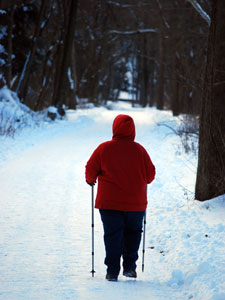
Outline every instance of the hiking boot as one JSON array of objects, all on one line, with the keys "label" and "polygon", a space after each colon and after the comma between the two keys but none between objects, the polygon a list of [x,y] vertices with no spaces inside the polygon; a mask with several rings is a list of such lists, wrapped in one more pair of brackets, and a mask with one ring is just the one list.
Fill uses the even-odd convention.
[{"label": "hiking boot", "polygon": [[123,273],[124,276],[131,278],[137,278],[137,274],[135,270],[124,270]]},{"label": "hiking boot", "polygon": [[117,276],[107,273],[106,276],[106,280],[111,281],[117,281]]}]

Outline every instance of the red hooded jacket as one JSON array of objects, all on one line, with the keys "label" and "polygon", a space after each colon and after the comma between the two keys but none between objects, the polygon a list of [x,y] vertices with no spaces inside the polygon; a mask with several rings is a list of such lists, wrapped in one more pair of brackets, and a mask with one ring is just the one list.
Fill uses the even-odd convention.
[{"label": "red hooded jacket", "polygon": [[135,126],[132,118],[127,115],[118,115],[113,122],[113,136],[112,140],[100,144],[89,159],[86,165],[86,181],[89,183],[94,183],[98,177],[98,190],[95,204],[95,208],[104,209],[108,209],[124,211],[145,211],[147,204],[146,185],[152,182],[155,176],[155,168],[146,150],[139,144],[134,142],[135,134]]}]

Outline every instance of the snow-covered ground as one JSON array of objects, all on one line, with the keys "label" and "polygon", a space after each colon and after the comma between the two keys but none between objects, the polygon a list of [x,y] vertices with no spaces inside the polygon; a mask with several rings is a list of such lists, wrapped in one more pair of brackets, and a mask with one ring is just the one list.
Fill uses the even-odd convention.
[{"label": "snow-covered ground", "polygon": [[[152,109],[132,108],[126,103],[114,105],[110,105],[110,109],[96,108],[68,112],[68,120],[45,123],[38,127],[23,129],[15,139],[0,137],[0,300],[25,300],[106,299],[149,299],[153,300],[174,299],[225,300],[225,199],[222,197],[202,203],[193,200],[196,168],[196,158],[185,154],[179,148],[180,140],[165,126],[158,126],[159,121],[176,128],[178,121],[168,112]],[[145,272],[141,272],[142,249],[140,249],[140,258],[138,264],[138,279],[130,280],[120,275],[118,283],[105,281],[103,233],[102,226],[97,209],[95,212],[95,277],[91,278],[91,188],[85,183],[84,174],[85,164],[92,152],[99,143],[111,139],[111,128],[114,117],[120,113],[131,114],[136,124],[136,141],[141,143],[149,152],[156,167],[156,180],[148,187],[148,200],[145,263]]]}]

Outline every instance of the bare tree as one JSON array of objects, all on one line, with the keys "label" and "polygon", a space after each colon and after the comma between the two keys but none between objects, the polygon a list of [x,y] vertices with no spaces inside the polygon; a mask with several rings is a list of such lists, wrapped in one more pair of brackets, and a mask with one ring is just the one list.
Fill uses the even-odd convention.
[{"label": "bare tree", "polygon": [[[71,108],[76,108],[75,89],[75,82],[72,71],[73,71],[72,56],[74,52],[73,51],[74,36],[77,10],[78,0],[69,0],[64,2],[64,26],[62,36],[62,40],[59,46],[58,52],[59,58],[56,73],[56,84],[54,94],[54,101],[53,103],[59,107],[59,111],[62,112],[62,105],[65,104]],[[66,20],[68,16],[68,21]],[[71,103],[71,98],[73,100]]]}]

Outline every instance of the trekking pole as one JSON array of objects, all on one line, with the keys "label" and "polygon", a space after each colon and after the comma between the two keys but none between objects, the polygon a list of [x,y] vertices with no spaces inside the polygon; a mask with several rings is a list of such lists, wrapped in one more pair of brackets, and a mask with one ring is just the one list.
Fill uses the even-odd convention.
[{"label": "trekking pole", "polygon": [[[145,246],[145,240],[146,224],[146,211],[145,209],[144,218],[144,222],[143,237],[143,243],[142,258],[142,272],[144,272],[144,262]],[[146,197],[147,195],[147,184],[146,186]]]},{"label": "trekking pole", "polygon": [[144,272],[144,261],[145,247],[145,239],[146,225],[146,212],[145,210],[144,217],[144,222],[143,237],[143,243],[142,258],[142,272]]},{"label": "trekking pole", "polygon": [[92,185],[92,198],[91,196],[92,200],[92,221],[91,225],[92,229],[92,267],[91,274],[92,272],[92,277],[94,277],[94,272],[95,274],[94,267],[94,185]]}]

